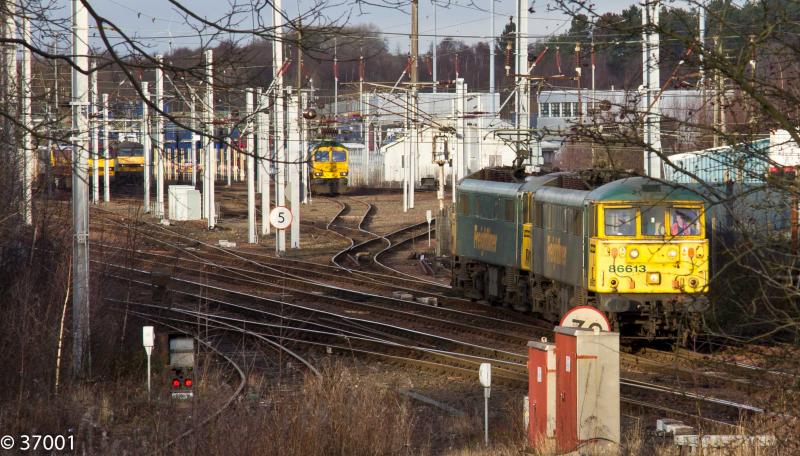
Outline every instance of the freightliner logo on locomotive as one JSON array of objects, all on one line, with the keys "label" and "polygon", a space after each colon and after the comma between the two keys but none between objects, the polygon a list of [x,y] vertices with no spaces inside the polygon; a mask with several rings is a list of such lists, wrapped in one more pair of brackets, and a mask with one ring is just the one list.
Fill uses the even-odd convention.
[{"label": "freightliner logo on locomotive", "polygon": [[473,235],[473,240],[474,248],[483,251],[496,252],[497,240],[497,235],[491,232],[491,230],[487,227],[479,227],[474,224]]}]

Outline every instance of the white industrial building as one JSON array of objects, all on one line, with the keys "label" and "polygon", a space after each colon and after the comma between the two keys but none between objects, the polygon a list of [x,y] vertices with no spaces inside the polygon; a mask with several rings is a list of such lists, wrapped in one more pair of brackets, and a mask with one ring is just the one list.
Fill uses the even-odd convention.
[{"label": "white industrial building", "polygon": [[[416,138],[410,138],[404,135],[395,136],[394,140],[383,145],[379,151],[378,158],[382,164],[383,172],[382,181],[386,186],[401,185],[404,173],[407,141],[416,141],[417,157],[416,182],[418,186],[422,178],[438,178],[439,166],[433,162],[433,148],[434,136],[439,133],[439,129],[429,127],[417,131]],[[468,124],[465,129],[464,142],[466,161],[466,175],[487,167],[511,165],[516,157],[516,153],[512,148],[493,136],[487,127],[481,127],[481,123],[488,124],[489,119],[476,120],[476,122]],[[512,128],[509,124],[502,122],[496,122],[496,128]],[[450,183],[451,166],[445,166],[445,176]],[[450,145],[451,155],[455,147]]]},{"label": "white industrial building", "polygon": [[[513,125],[494,116],[492,112],[500,107],[501,101],[498,94],[465,92],[464,101],[463,129],[464,133],[460,146],[456,144],[459,140],[453,132],[456,128],[456,94],[452,92],[418,93],[417,110],[406,112],[406,93],[375,93],[363,94],[360,106],[356,100],[340,103],[338,111],[352,114],[358,111],[362,115],[365,127],[364,142],[344,142],[350,151],[350,186],[397,186],[402,185],[407,156],[413,148],[410,141],[416,146],[416,186],[420,185],[422,179],[439,177],[439,166],[433,162],[433,145],[435,136],[447,130],[449,148],[452,159],[459,147],[463,147],[465,160],[464,172],[465,176],[485,167],[511,165],[516,157],[515,149],[494,135],[495,130],[512,129]],[[409,137],[404,127],[407,118],[415,120],[418,127],[413,138]],[[447,184],[451,182],[451,166],[445,165]]]}]

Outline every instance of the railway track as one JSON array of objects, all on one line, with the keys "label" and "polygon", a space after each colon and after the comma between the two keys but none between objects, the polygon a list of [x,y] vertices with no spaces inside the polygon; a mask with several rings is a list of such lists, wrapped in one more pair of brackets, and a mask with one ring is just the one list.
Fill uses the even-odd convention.
[{"label": "railway track", "polygon": [[[347,227],[343,220],[346,215],[351,213],[352,207],[349,203],[338,200],[331,200],[340,205],[340,209],[327,225],[326,229],[334,231],[338,235],[347,240],[349,245],[333,255],[331,263],[355,275],[371,281],[379,281],[385,284],[393,284],[397,286],[407,286],[408,282],[413,283],[417,290],[428,293],[438,293],[450,289],[449,286],[408,274],[391,267],[381,260],[381,256],[393,251],[427,233],[427,222],[421,222],[402,227],[386,234],[377,234],[366,229],[367,222],[374,212],[375,207],[371,204],[355,198],[349,200],[364,206],[365,210],[355,222],[355,227]],[[364,274],[375,265],[385,273],[379,276],[371,272]]]},{"label": "railway track", "polygon": [[[204,318],[233,319],[251,327],[268,326],[262,321],[265,316],[283,321],[281,329],[288,334],[276,337],[274,332],[260,334],[277,338],[281,341],[338,351],[369,357],[381,357],[397,363],[408,364],[428,370],[437,370],[471,378],[480,362],[491,362],[498,366],[498,380],[515,388],[525,389],[528,381],[524,353],[517,353],[517,361],[498,359],[496,348],[449,340],[447,349],[441,348],[443,337],[391,324],[381,323],[377,329],[373,325],[377,322],[307,308],[294,304],[250,296],[246,296],[259,302],[270,301],[282,308],[301,308],[313,314],[277,314],[239,303],[231,302],[230,296],[242,296],[241,292],[220,289],[214,286],[194,283],[199,288],[214,288],[217,292],[226,291],[229,299],[223,299],[210,292],[177,292],[192,299],[202,299],[218,305],[235,308],[237,317],[221,313],[219,309]],[[649,403],[655,405],[668,403],[692,410],[702,403],[708,419],[735,423],[741,413],[758,413],[758,409],[746,404],[687,392],[651,383],[626,378],[621,383],[624,396],[623,402],[638,405]],[[345,329],[337,325],[331,325],[320,319],[320,315],[336,321],[344,320],[352,324]],[[394,338],[398,335],[415,342],[412,344],[399,342]],[[312,334],[311,340],[293,334]],[[141,286],[148,286],[148,281],[134,281]],[[288,326],[289,321],[295,322],[296,326]],[[329,338],[340,339],[338,344]],[[133,280],[128,278],[118,277],[122,280]],[[248,315],[246,319],[241,318],[242,314]],[[654,394],[660,399],[651,399]],[[307,327],[310,322],[315,327]]]},{"label": "railway track", "polygon": [[[535,330],[549,329],[537,320],[503,308],[491,308],[476,304],[462,298],[451,296],[448,290],[433,291],[429,289],[422,289],[415,284],[403,286],[404,280],[382,274],[368,273],[348,274],[333,266],[320,266],[308,261],[279,258],[238,249],[228,249],[193,239],[160,225],[145,223],[133,227],[115,220],[110,220],[114,229],[124,228],[136,230],[137,243],[146,240],[161,251],[165,249],[179,251],[186,256],[207,263],[230,266],[239,266],[255,272],[262,270],[278,273],[295,280],[310,280],[312,276],[315,281],[341,284],[345,282],[353,286],[357,290],[373,294],[382,293],[385,297],[399,291],[408,293],[416,297],[425,296],[436,298],[437,302],[443,309],[426,310],[432,312],[466,311],[477,315],[483,315],[490,320],[494,319],[519,323],[521,321],[527,323],[519,327]],[[136,249],[135,252],[156,255],[143,249]],[[118,247],[104,243],[103,248],[114,249]],[[430,309],[432,307],[416,303],[416,307]],[[404,304],[400,300],[394,299],[395,304]],[[172,261],[172,259],[162,255],[165,260]],[[172,238],[172,242],[167,242],[166,237]]]},{"label": "railway track", "polygon": [[[407,362],[426,369],[455,370],[463,376],[473,377],[475,364],[485,359],[497,363],[505,363],[506,374],[504,378],[507,383],[522,388],[528,383],[525,368],[524,353],[517,353],[510,350],[498,350],[495,342],[491,345],[482,345],[443,336],[443,331],[458,331],[462,334],[467,333],[464,326],[446,328],[441,321],[426,319],[431,331],[427,332],[410,328],[406,320],[401,324],[384,322],[388,317],[380,312],[393,306],[408,305],[404,302],[386,300],[384,308],[345,307],[346,301],[354,301],[355,293],[346,297],[335,296],[339,312],[308,308],[302,310],[310,313],[291,317],[296,319],[297,326],[281,328],[287,331],[304,333],[312,330],[304,327],[312,322],[316,325],[314,336],[293,337],[291,342],[300,345],[356,353],[369,357],[387,357],[402,364],[404,359],[416,360]],[[249,280],[245,287],[262,286],[266,283],[290,279],[294,281],[291,287],[284,283],[281,289],[264,290],[274,294],[310,297],[331,293],[331,288],[325,291],[301,289],[310,286],[309,278],[287,277],[286,271],[275,271],[270,275],[253,275],[253,271],[240,267],[234,268],[230,265],[231,259],[253,266],[259,262],[244,257],[238,252],[231,252],[226,249],[218,249],[218,260],[229,259],[221,264],[206,265],[205,276],[214,279],[216,289],[212,294],[209,290],[212,284],[193,283],[198,289],[189,297],[194,300],[204,300],[218,305],[237,305],[237,311],[225,316],[215,312],[216,318],[241,318],[241,312],[254,312],[251,307],[239,302],[230,302],[229,296],[238,296],[246,301],[263,302],[264,296],[248,295],[221,285],[232,281]],[[683,394],[678,390],[666,391],[666,387],[653,384],[646,384],[639,380],[627,379],[622,387],[640,391],[656,392],[664,396],[683,397],[686,401],[707,403],[711,406],[755,413],[749,405],[693,393]],[[183,246],[174,245],[170,248],[182,249],[197,256],[196,263],[208,262],[203,245],[185,241]],[[273,305],[285,310],[293,303],[272,298]],[[148,287],[147,280],[141,280],[148,272],[141,269],[137,287]],[[631,404],[649,402],[639,397],[630,397],[626,395],[626,400]],[[197,269],[182,266],[185,275],[200,274]],[[438,312],[434,306],[417,307],[415,311]],[[651,401],[655,405],[676,402],[674,398]],[[271,318],[282,320],[289,318],[287,314],[274,312]],[[264,316],[257,318],[252,315],[243,323],[253,325]],[[380,321],[363,318],[364,312],[380,316]],[[517,341],[536,338],[532,333],[517,337]],[[362,294],[361,300],[381,300],[373,296]],[[345,338],[346,342],[333,343],[332,337]],[[125,276],[128,272],[119,275],[118,280],[133,280]],[[414,310],[406,309],[405,319],[414,314]],[[501,359],[496,353],[505,351],[506,359]],[[393,351],[387,352],[380,348],[390,346]],[[188,244],[193,244],[192,250],[186,250]],[[447,360],[436,360],[443,355]],[[476,324],[476,330],[485,330]],[[153,257],[150,262],[158,261]]]}]

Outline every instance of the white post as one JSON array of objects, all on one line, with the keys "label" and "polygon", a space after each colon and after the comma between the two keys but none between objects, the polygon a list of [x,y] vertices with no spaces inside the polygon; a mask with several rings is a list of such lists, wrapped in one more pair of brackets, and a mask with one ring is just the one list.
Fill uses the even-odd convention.
[{"label": "white post", "polygon": [[88,158],[87,154],[88,132],[88,108],[89,102],[88,77],[79,70],[88,70],[88,13],[81,0],[72,0],[73,25],[72,44],[73,62],[75,66],[72,70],[72,172],[72,201],[74,236],[73,243],[73,358],[72,363],[74,376],[80,378],[89,372],[90,358],[87,353],[89,340],[89,235],[88,186]]},{"label": "white post", "polygon": [[[285,206],[285,165],[286,161],[284,144],[285,140],[284,123],[283,77],[279,70],[283,64],[283,23],[282,0],[273,0],[273,24],[275,36],[273,47],[273,78],[276,97],[274,106],[275,124],[275,135],[274,133],[276,179],[275,202],[276,206]],[[276,237],[276,253],[285,252],[285,230],[278,230]]]},{"label": "white post", "polygon": [[[458,125],[459,125],[457,111],[458,106],[457,97],[451,101],[451,112],[456,128],[456,134],[452,142],[448,143],[451,151],[450,156],[451,177],[452,197],[452,202],[456,204],[456,193],[457,173],[459,152]],[[456,89],[458,89],[458,78],[456,81]]]},{"label": "white post", "polygon": [[151,153],[152,145],[151,139],[149,110],[149,106],[148,102],[150,97],[148,82],[142,82],[142,91],[143,95],[142,106],[142,139],[144,160],[143,177],[144,207],[144,212],[149,213],[151,209],[150,202]]},{"label": "white post", "polygon": [[248,242],[252,244],[256,244],[255,188],[255,178],[254,174],[255,168],[254,148],[253,141],[256,137],[253,133],[254,128],[253,115],[253,99],[254,93],[253,89],[247,89],[245,96],[245,114],[246,118],[245,129],[241,136],[246,140],[247,179],[248,201]]},{"label": "white post", "polygon": [[233,170],[233,151],[231,147],[227,144],[223,144],[224,149],[225,171],[225,175],[227,182],[227,186],[229,187],[231,186]]},{"label": "white post", "polygon": [[151,390],[151,356],[154,345],[154,326],[143,326],[142,330],[143,340],[143,346],[145,349],[147,357],[147,381],[148,399],[150,398]]},{"label": "white post", "polygon": [[659,34],[657,30],[659,23],[660,0],[651,0],[645,2],[642,15],[643,33],[643,88],[645,92],[643,99],[645,112],[644,138],[645,142],[644,161],[645,172],[649,177],[661,178],[661,157],[657,154],[661,152],[660,129],[660,110],[659,93],[660,89],[659,52]]},{"label": "white post", "polygon": [[292,215],[292,222],[290,228],[290,248],[300,248],[300,153],[301,139],[299,113],[297,98],[293,93],[291,87],[287,87],[285,92],[286,96],[287,130],[287,153],[290,200],[290,208]]},{"label": "white post", "polygon": [[110,202],[110,167],[109,163],[110,159],[109,130],[109,113],[108,94],[102,94],[102,103],[103,135],[104,165],[104,202]]},{"label": "white post", "polygon": [[[365,153],[364,158],[364,186],[369,188],[370,182],[370,148],[369,139],[370,123],[364,119],[369,119],[370,112],[369,99],[369,94],[363,94],[362,105],[364,110],[364,114],[362,117],[362,126],[364,133],[362,137],[363,140]],[[309,176],[308,172],[304,175]],[[364,124],[366,128],[363,127]]]},{"label": "white post", "polygon": [[155,73],[156,94],[155,105],[157,109],[155,114],[156,118],[154,140],[154,151],[156,155],[157,193],[156,216],[164,219],[168,218],[165,212],[164,196],[165,164],[166,157],[165,152],[163,118],[161,113],[164,109],[163,96],[163,79],[162,56],[157,54],[156,59],[157,65]]},{"label": "white post", "polygon": [[410,132],[409,107],[409,94],[407,91],[404,96],[405,120],[405,129],[404,133],[405,135],[403,143],[403,165],[402,169],[403,179],[403,212],[407,212],[409,208],[409,190],[410,146],[411,136]]},{"label": "white post", "polygon": [[[275,106],[275,144],[276,150],[274,155],[276,160],[275,166],[276,172],[275,187],[275,206],[286,206],[285,195],[285,174],[286,160],[284,115],[285,103],[283,91],[277,93],[274,106]],[[276,234],[276,250],[278,253],[285,252],[286,248],[285,243],[285,230],[278,230]]]},{"label": "white post", "polygon": [[491,386],[491,363],[481,363],[479,370],[479,380],[484,389],[485,409],[484,426],[485,424],[485,446],[489,444],[488,435],[488,401],[490,396]]},{"label": "white post", "polygon": [[701,102],[705,104],[705,66],[704,62],[705,44],[706,9],[705,0],[701,0],[699,6],[698,28],[699,54],[698,56],[699,60],[699,80],[698,84],[701,91]]},{"label": "white post", "polygon": [[213,82],[213,50],[206,50],[204,56],[205,56],[206,70],[205,117],[205,132],[207,136],[204,171],[204,181],[203,190],[205,214],[208,220],[208,229],[215,228],[214,183],[216,168],[216,161],[213,138],[214,134],[214,125],[213,127],[214,113]]},{"label": "white post", "polygon": [[337,39],[338,38],[334,37],[334,79],[335,77],[334,86],[334,122],[336,122],[338,118],[338,63],[337,44]]},{"label": "white post", "polygon": [[466,171],[466,163],[467,159],[466,152],[465,135],[466,131],[465,126],[466,122],[465,117],[465,99],[466,97],[464,79],[459,77],[456,81],[456,111],[455,115],[456,119],[456,147],[455,160],[456,174],[454,182],[465,177]]},{"label": "white post", "polygon": [[[19,155],[24,158],[24,185],[22,199],[24,221],[27,225],[32,225],[32,189],[35,175],[36,152],[33,147],[31,130],[32,126],[31,115],[31,84],[32,80],[31,65],[31,51],[27,46],[23,46],[22,55],[21,77],[22,81],[21,107],[22,111],[22,149]],[[32,45],[29,20],[25,14],[22,19],[22,26],[21,37],[24,42]]]},{"label": "white post", "polygon": [[196,135],[195,131],[197,128],[195,102],[196,96],[193,90],[191,94],[190,113],[190,126],[191,130],[190,137],[191,145],[190,143],[191,163],[191,177],[192,185],[196,187],[197,169],[197,156]]},{"label": "white post", "polygon": [[300,153],[299,157],[300,161],[300,166],[302,194],[303,194],[302,203],[307,204],[310,202],[309,197],[309,187],[308,182],[310,174],[308,155],[308,146],[305,120],[302,115],[305,107],[308,107],[308,98],[309,94],[306,92],[301,93],[301,105],[299,108],[299,114],[298,118],[300,123]]},{"label": "white post", "polygon": [[[418,134],[416,121],[412,120],[410,123],[410,130],[411,134],[410,139],[410,160],[409,197],[409,209],[413,209],[415,206],[415,185],[417,181],[418,161]],[[411,99],[412,119],[416,119],[417,105],[418,107],[417,90],[416,86],[411,88]]]},{"label": "white post", "polygon": [[494,93],[495,93],[495,48],[497,44],[495,40],[495,0],[490,0],[490,7],[491,37],[489,42],[490,50],[490,60],[489,65],[490,69],[489,80],[489,93],[493,95],[491,97],[492,101],[492,116],[494,117],[496,113],[496,105]]},{"label": "white post", "polygon": [[[517,0],[517,11],[516,56],[516,73],[520,75],[528,73],[528,2],[524,0]],[[529,96],[529,89],[530,83],[528,79],[518,75],[515,82],[518,89],[517,102],[517,129],[528,130],[530,127]]]},{"label": "white post", "polygon": [[432,91],[433,93],[437,93],[437,85],[438,81],[437,76],[437,48],[438,44],[437,33],[437,7],[435,1],[432,0],[433,12],[434,27],[432,59],[432,80],[433,78]]},{"label": "white post", "polygon": [[262,235],[266,235],[270,234],[270,224],[268,220],[270,209],[270,178],[269,174],[270,164],[269,158],[270,158],[268,134],[268,120],[267,115],[263,110],[268,104],[268,98],[264,93],[262,89],[258,87],[257,92],[257,99],[258,113],[256,114],[257,130],[257,148],[259,156],[259,166],[261,201],[261,211]]},{"label": "white post", "polygon": [[[245,177],[246,171],[246,156],[243,152],[239,151],[237,154],[238,160],[237,158],[238,178],[238,182],[245,180],[246,176]],[[254,137],[248,136],[248,141]],[[252,118],[250,122],[252,128]]]},{"label": "white post", "polygon": [[100,199],[99,184],[99,150],[98,137],[99,135],[97,118],[98,108],[97,72],[96,68],[93,64],[91,68],[90,85],[90,131],[91,137],[90,141],[92,165],[92,200],[94,204],[99,204]]},{"label": "white post", "polygon": [[427,209],[426,213],[426,217],[428,232],[428,247],[432,246],[431,245],[431,223],[433,219],[432,216],[432,211]]}]

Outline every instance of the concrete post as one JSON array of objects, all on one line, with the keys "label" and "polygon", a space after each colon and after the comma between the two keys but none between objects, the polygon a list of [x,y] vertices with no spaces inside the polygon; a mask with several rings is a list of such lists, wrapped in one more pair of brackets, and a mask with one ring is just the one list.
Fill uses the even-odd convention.
[{"label": "concrete post", "polygon": [[90,372],[90,359],[88,355],[89,337],[89,245],[88,176],[88,158],[87,154],[88,134],[88,110],[89,104],[88,77],[78,69],[88,69],[88,13],[80,0],[72,0],[73,21],[72,50],[74,67],[72,71],[72,164],[72,200],[74,233],[73,246],[73,327],[72,331],[73,347],[73,358],[72,363],[74,377],[83,378]]},{"label": "concrete post", "polygon": [[661,152],[660,127],[660,76],[659,63],[660,59],[658,26],[659,22],[660,0],[650,0],[645,2],[642,15],[643,35],[643,85],[644,95],[643,99],[645,114],[644,137],[645,142],[644,161],[644,169],[648,176],[661,179],[662,160],[658,154]]},{"label": "concrete post", "polygon": [[216,221],[214,195],[214,190],[216,167],[216,162],[213,137],[214,135],[214,124],[213,126],[214,114],[213,81],[213,50],[208,50],[204,53],[206,66],[206,78],[205,82],[206,86],[204,109],[205,115],[206,149],[205,155],[206,161],[204,167],[204,180],[203,193],[205,214],[207,218],[209,231],[215,227]]},{"label": "concrete post", "polygon": [[163,98],[163,81],[162,56],[157,54],[156,58],[157,66],[155,73],[156,95],[155,104],[157,108],[155,115],[156,118],[153,150],[156,155],[157,193],[157,197],[155,217],[166,218],[164,200],[165,158],[163,117],[161,113],[164,109]]},{"label": "concrete post", "polygon": [[466,152],[465,135],[466,131],[465,126],[466,122],[465,118],[465,105],[466,91],[463,77],[456,80],[456,111],[455,115],[456,127],[456,148],[455,159],[456,175],[455,179],[459,180],[466,176],[466,172],[467,159]]},{"label": "concrete post", "polygon": [[191,181],[193,186],[196,186],[197,172],[197,150],[196,139],[197,141],[195,130],[197,130],[196,113],[195,103],[196,97],[195,93],[192,90],[190,108],[190,126],[191,130],[190,137],[191,145],[190,143],[191,163]]},{"label": "concrete post", "polygon": [[[22,147],[19,155],[24,158],[24,169],[22,202],[24,223],[32,225],[32,209],[33,205],[32,196],[36,159],[36,152],[33,148],[31,129],[32,128],[31,93],[32,74],[31,69],[31,50],[23,45],[21,71],[22,87],[21,99],[22,121],[23,126],[22,133]],[[21,39],[27,43],[32,44],[29,19],[23,15],[22,22]]]},{"label": "concrete post", "polygon": [[300,248],[300,165],[300,147],[301,145],[299,111],[297,102],[297,98],[293,95],[291,86],[286,88],[287,138],[287,159],[288,163],[287,170],[289,181],[289,190],[290,208],[292,215],[292,223],[290,226],[290,248]]},{"label": "concrete post", "polygon": [[142,91],[144,98],[142,101],[142,139],[144,160],[143,175],[144,209],[144,213],[149,213],[151,209],[150,202],[150,195],[151,159],[151,151],[152,147],[150,126],[149,107],[148,103],[150,96],[148,82],[142,82]]},{"label": "concrete post", "polygon": [[92,64],[90,79],[90,117],[89,121],[90,129],[90,150],[92,162],[92,203],[99,204],[100,200],[99,181],[99,146],[98,141],[99,133],[98,128],[99,122],[97,121],[98,105],[97,74],[96,68]]},{"label": "concrete post", "polygon": [[247,178],[248,200],[248,242],[252,244],[256,244],[255,188],[255,178],[254,174],[255,168],[254,146],[253,141],[255,137],[253,133],[253,95],[254,97],[253,89],[247,89],[245,100],[246,105],[245,114],[247,120],[245,129],[246,133],[244,137],[246,141]]},{"label": "concrete post", "polygon": [[103,127],[103,138],[104,160],[104,202],[110,202],[110,169],[109,162],[111,157],[110,155],[109,132],[109,115],[108,94],[102,94],[102,103],[101,107],[102,111]]},{"label": "concrete post", "polygon": [[[528,2],[524,0],[517,0],[517,11],[516,56],[516,73],[521,75],[528,73],[528,44],[529,40],[528,33]],[[517,76],[515,81],[518,89],[517,96],[517,128],[525,130],[530,129],[529,90],[530,82],[526,77]]]},{"label": "concrete post", "polygon": [[257,148],[259,156],[259,168],[261,200],[261,211],[262,235],[269,235],[271,230],[268,219],[270,208],[270,176],[269,171],[271,167],[270,156],[268,132],[268,115],[263,111],[268,105],[269,100],[261,88],[257,88],[258,112],[256,115],[257,131]]},{"label": "concrete post", "polygon": [[[273,48],[273,77],[276,96],[274,107],[275,125],[275,133],[274,137],[275,147],[276,186],[275,199],[275,205],[280,206],[285,206],[285,168],[286,160],[285,147],[284,114],[283,77],[280,69],[283,64],[283,21],[282,0],[273,0],[273,23],[275,38]],[[279,254],[285,251],[285,230],[278,230],[276,237],[276,250]]]}]

